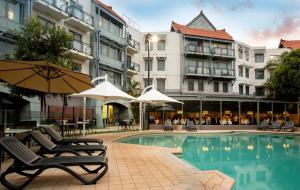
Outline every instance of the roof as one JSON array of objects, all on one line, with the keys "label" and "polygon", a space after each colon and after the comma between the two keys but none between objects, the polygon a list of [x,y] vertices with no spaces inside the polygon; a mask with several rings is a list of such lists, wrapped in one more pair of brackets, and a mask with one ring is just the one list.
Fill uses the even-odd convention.
[{"label": "roof", "polygon": [[103,8],[110,13],[122,21],[125,22],[122,17],[115,12],[112,8],[112,7],[105,4],[98,0],[96,0],[96,4],[97,3]]},{"label": "roof", "polygon": [[193,28],[183,25],[181,25],[172,21],[172,23],[171,27],[176,31],[186,35],[197,36],[213,38],[227,40],[233,41],[233,40],[232,36],[225,31],[225,29],[223,30],[213,30],[215,31],[202,29],[197,28]]},{"label": "roof", "polygon": [[279,48],[288,48],[294,50],[300,48],[300,40],[285,40],[281,39],[280,41]]}]

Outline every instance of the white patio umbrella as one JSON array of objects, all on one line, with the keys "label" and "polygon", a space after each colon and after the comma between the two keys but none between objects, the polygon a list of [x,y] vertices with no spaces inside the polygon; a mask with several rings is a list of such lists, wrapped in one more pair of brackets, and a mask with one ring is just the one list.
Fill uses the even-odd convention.
[{"label": "white patio umbrella", "polygon": [[[134,101],[138,101],[140,102],[140,130],[141,132],[142,124],[141,117],[142,107],[141,109],[142,104],[141,103],[146,103],[163,104],[168,102],[171,103],[178,103],[183,104],[183,103],[164,94],[155,89],[153,85],[151,86],[146,87],[142,93],[142,95],[135,99],[137,100]],[[150,88],[153,88],[147,92],[144,91]]]},{"label": "white patio umbrella", "polygon": [[90,98],[104,101],[121,100],[119,99],[126,100],[135,100],[137,99],[126,93],[119,89],[115,86],[109,82],[108,83],[107,78],[106,76],[104,77],[105,81],[88,90],[84,91],[80,93],[69,95],[72,97],[81,97],[85,98],[83,100],[84,107],[83,112],[83,135],[85,135],[85,116],[86,102],[86,98]]}]

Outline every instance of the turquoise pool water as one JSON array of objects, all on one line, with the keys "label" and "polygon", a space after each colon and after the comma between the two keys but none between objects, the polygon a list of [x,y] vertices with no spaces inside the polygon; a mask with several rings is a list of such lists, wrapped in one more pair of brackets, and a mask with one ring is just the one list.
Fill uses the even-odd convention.
[{"label": "turquoise pool water", "polygon": [[219,170],[230,176],[236,180],[234,190],[295,190],[300,189],[300,137],[296,136],[288,135],[236,133],[225,133],[227,134],[193,135],[182,134],[166,135],[147,135],[135,136],[119,140],[123,143],[138,144],[149,146],[172,147],[181,147],[183,152],[181,158],[202,170]]}]

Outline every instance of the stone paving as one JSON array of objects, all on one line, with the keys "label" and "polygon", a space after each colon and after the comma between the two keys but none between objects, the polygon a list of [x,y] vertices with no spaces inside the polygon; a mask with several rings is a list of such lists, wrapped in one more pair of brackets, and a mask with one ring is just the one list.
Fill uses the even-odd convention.
[{"label": "stone paving", "polygon": [[[218,171],[201,171],[195,168],[173,155],[172,153],[180,153],[182,150],[175,148],[167,148],[151,147],[113,142],[115,140],[129,135],[140,134],[140,132],[127,132],[125,133],[108,133],[92,135],[88,137],[98,138],[102,138],[105,144],[108,148],[107,156],[109,161],[109,169],[105,176],[94,185],[83,185],[77,180],[70,175],[57,169],[51,169],[47,170],[34,180],[26,189],[36,189],[34,190],[45,189],[66,189],[78,190],[76,189],[94,190],[98,189],[105,190],[137,189],[150,190],[161,190],[165,189],[184,190],[230,190],[234,183],[233,179]],[[10,164],[11,160],[7,160],[2,166],[2,172]],[[17,181],[21,180],[19,176],[13,175],[9,178]],[[75,168],[76,172],[81,173],[86,176],[84,172],[78,168]],[[154,133],[150,131],[141,133]],[[1,184],[0,189],[5,189]]]}]

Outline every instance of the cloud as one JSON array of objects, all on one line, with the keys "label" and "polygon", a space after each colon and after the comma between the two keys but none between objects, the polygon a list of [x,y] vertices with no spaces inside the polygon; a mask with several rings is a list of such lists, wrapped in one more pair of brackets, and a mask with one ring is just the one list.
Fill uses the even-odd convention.
[{"label": "cloud", "polygon": [[213,7],[218,11],[228,11],[226,10],[233,11],[240,11],[244,9],[246,9],[253,8],[254,4],[252,0],[239,0],[235,1],[221,0],[193,0],[196,6],[201,7],[205,6],[209,6]]}]

